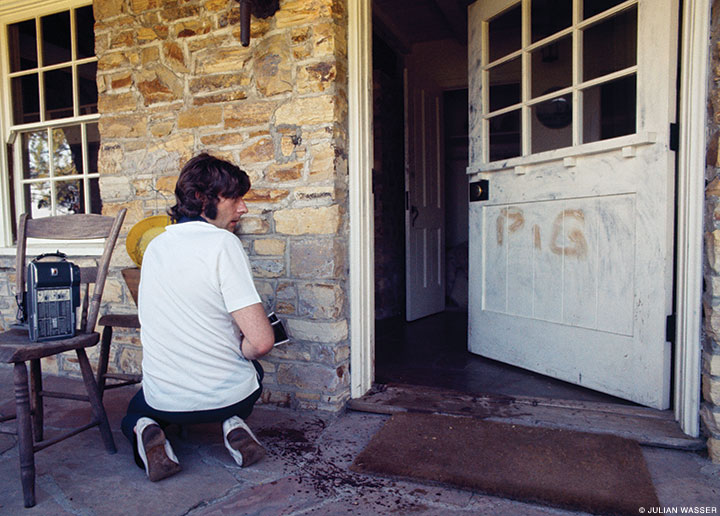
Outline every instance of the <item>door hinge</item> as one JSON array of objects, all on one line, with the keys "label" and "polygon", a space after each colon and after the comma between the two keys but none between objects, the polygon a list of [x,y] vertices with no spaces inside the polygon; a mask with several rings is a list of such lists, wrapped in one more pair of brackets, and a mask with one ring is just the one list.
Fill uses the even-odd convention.
[{"label": "door hinge", "polygon": [[669,147],[671,151],[677,152],[679,148],[679,123],[671,123],[670,126],[669,143]]},{"label": "door hinge", "polygon": [[673,312],[673,314],[666,316],[666,341],[675,344],[676,322],[676,316]]}]

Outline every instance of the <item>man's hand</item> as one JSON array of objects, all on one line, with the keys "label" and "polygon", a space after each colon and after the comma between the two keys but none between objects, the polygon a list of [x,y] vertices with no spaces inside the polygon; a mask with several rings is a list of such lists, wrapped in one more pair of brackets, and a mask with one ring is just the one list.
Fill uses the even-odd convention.
[{"label": "man's hand", "polygon": [[244,336],[241,343],[241,350],[245,358],[249,360],[257,359],[267,354],[273,349],[274,339],[274,334],[263,307],[262,303],[257,303],[230,313]]}]

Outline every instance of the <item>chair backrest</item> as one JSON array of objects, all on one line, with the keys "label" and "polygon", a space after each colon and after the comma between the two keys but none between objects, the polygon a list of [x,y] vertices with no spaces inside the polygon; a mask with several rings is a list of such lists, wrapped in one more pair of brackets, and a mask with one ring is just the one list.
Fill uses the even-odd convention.
[{"label": "chair backrest", "polygon": [[[22,296],[26,289],[26,272],[27,238],[59,240],[75,240],[104,239],[104,249],[96,267],[81,267],[81,283],[86,287],[82,302],[80,331],[89,333],[93,331],[98,317],[104,287],[112,254],[127,210],[122,208],[115,217],[92,214],[75,214],[34,219],[27,213],[21,215],[18,225],[18,236],[16,262],[16,295]],[[95,283],[91,299],[89,293],[89,283]]]}]

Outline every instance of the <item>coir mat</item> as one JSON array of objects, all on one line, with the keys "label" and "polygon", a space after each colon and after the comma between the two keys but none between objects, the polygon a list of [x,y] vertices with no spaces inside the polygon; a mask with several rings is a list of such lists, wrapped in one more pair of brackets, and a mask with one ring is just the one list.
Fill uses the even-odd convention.
[{"label": "coir mat", "polygon": [[639,445],[634,441],[616,436],[518,425],[440,415],[403,413],[392,416],[355,460],[350,469],[356,472],[403,478],[466,489],[500,497],[605,515],[638,515],[640,508],[659,507],[657,496]]}]

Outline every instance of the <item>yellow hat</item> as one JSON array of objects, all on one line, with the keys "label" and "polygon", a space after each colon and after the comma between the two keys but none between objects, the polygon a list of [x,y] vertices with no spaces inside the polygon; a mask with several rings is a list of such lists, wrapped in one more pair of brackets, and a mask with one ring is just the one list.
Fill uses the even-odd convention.
[{"label": "yellow hat", "polygon": [[134,263],[139,267],[141,266],[144,253],[150,241],[164,231],[166,226],[172,224],[170,217],[166,215],[156,215],[142,219],[131,228],[126,239],[126,247],[128,254]]}]

